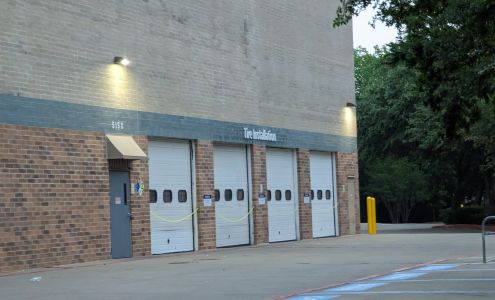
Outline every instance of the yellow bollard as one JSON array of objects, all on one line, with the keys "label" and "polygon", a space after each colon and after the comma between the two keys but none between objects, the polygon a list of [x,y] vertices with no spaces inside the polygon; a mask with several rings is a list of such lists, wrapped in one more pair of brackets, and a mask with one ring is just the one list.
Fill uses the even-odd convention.
[{"label": "yellow bollard", "polygon": [[367,216],[368,230],[368,234],[372,234],[372,229],[371,208],[371,197],[368,196],[366,199],[367,205]]},{"label": "yellow bollard", "polygon": [[367,204],[368,230],[368,234],[376,234],[376,201],[374,197],[367,197]]}]

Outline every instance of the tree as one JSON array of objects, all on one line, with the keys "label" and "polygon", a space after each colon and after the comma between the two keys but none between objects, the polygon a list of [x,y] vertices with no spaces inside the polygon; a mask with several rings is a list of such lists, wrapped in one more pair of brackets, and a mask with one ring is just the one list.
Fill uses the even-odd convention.
[{"label": "tree", "polygon": [[365,172],[369,179],[367,184],[364,188],[365,194],[372,195],[376,197],[386,208],[393,223],[397,223],[402,222],[407,223],[411,212],[418,203],[425,202],[431,199],[429,192],[425,174],[420,169],[417,165],[404,159],[400,159],[389,157],[378,159],[367,164]]},{"label": "tree", "polygon": [[[490,138],[494,134],[485,132],[483,128],[490,125],[483,108],[492,107],[495,100],[495,2],[490,0],[388,0],[342,0],[333,25],[338,26],[349,22],[351,18],[369,5],[373,5],[378,12],[375,18],[399,29],[399,40],[390,44],[387,56],[387,63],[404,68],[412,74],[410,82],[415,89],[414,94],[415,102],[414,109],[408,111],[408,128],[404,131],[400,130],[400,135],[392,135],[396,141],[401,141],[410,146],[416,144],[420,151],[410,155],[419,155],[432,166],[438,163],[427,157],[435,157],[441,160],[442,173],[452,174],[451,182],[444,183],[448,186],[448,195],[452,201],[451,205],[456,206],[467,196],[473,193],[482,195],[485,188],[495,208],[495,167],[490,163],[491,143]],[[479,184],[479,182],[492,182],[492,184]],[[391,140],[386,143],[399,144]]]}]

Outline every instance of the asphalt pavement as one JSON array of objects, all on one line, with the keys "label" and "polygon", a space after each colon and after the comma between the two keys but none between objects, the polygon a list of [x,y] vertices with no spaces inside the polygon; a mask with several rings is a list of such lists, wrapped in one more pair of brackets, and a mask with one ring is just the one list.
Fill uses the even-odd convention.
[{"label": "asphalt pavement", "polygon": [[[491,263],[485,265],[481,264],[481,236],[477,230],[414,229],[402,230],[374,235],[361,234],[357,235],[223,249],[121,260],[111,260],[0,275],[0,299],[134,299],[284,299],[292,297],[314,297],[309,299],[463,299],[494,298],[495,265]],[[417,272],[420,267],[441,265],[451,265],[450,271]],[[487,239],[487,251],[490,261],[495,255],[495,235]],[[348,286],[357,283],[386,283],[379,285],[370,285],[360,294]],[[382,277],[408,271],[415,275],[398,275],[383,279]],[[455,288],[464,291],[480,292],[459,294],[451,291]],[[456,271],[470,268],[487,270],[483,271]],[[401,291],[423,291],[423,293],[401,293]],[[327,289],[344,288],[328,293]],[[455,281],[446,279],[467,279]]]}]

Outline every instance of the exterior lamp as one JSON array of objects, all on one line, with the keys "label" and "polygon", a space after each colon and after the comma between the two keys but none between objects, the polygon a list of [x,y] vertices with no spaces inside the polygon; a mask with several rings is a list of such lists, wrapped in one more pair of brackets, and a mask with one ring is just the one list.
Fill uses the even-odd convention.
[{"label": "exterior lamp", "polygon": [[123,57],[114,57],[114,61],[113,59],[114,64],[118,64],[124,66],[126,66],[130,64],[130,62],[127,58]]},{"label": "exterior lamp", "polygon": [[349,102],[347,102],[346,105],[346,107],[353,108],[357,107],[356,106],[356,104]]}]

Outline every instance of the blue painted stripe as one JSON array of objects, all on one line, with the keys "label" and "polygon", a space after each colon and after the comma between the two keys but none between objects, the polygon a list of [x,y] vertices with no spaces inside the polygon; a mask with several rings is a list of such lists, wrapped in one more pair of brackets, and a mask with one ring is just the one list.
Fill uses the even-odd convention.
[{"label": "blue painted stripe", "polygon": [[[343,292],[338,296],[351,295],[388,295],[386,294],[394,295],[409,294],[413,295],[416,294],[420,295],[441,294],[439,295],[446,294],[465,294],[469,295],[486,294],[490,294],[495,295],[495,290],[443,290],[423,291],[413,290],[415,291],[410,290],[388,291],[373,291],[351,292]],[[325,296],[325,293],[315,293],[314,296]],[[375,299],[381,299],[379,298],[372,298]]]},{"label": "blue painted stripe", "polygon": [[340,296],[338,295],[302,295],[300,296],[299,296],[288,298],[290,300],[323,300],[334,299]]},{"label": "blue painted stripe", "polygon": [[398,272],[392,274],[377,278],[373,279],[379,281],[395,281],[409,279],[416,278],[424,275],[428,273],[410,272]]},{"label": "blue painted stripe", "polygon": [[358,292],[363,291],[382,286],[387,284],[385,283],[353,283],[334,288],[324,290],[325,293],[329,292],[331,293],[352,292]]},{"label": "blue painted stripe", "polygon": [[422,267],[414,270],[417,271],[439,271],[446,270],[454,268],[458,266],[457,264],[443,264],[439,265],[433,265]]}]

